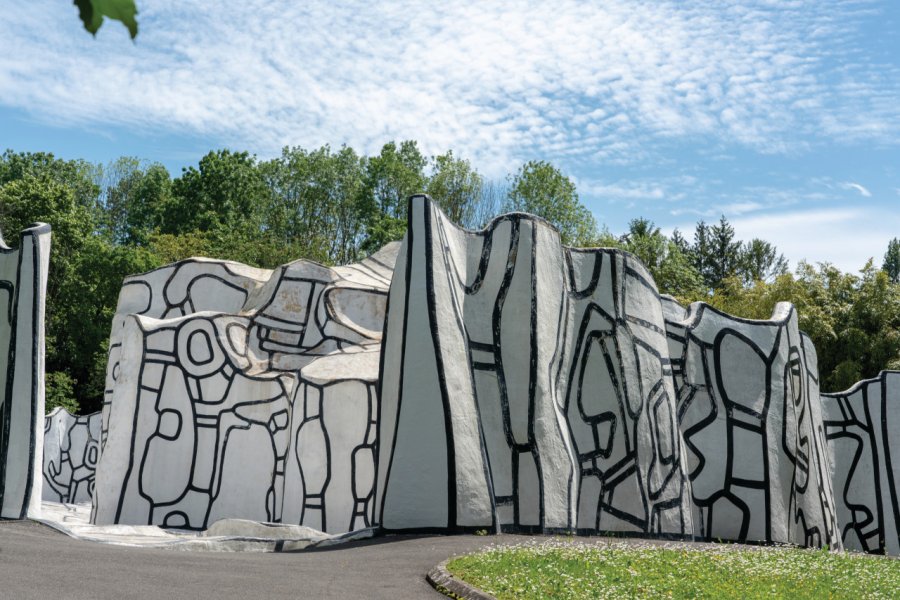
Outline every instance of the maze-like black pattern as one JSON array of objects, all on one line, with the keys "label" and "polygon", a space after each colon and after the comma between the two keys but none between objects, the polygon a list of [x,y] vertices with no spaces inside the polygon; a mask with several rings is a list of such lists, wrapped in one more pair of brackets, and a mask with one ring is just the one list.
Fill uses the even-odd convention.
[{"label": "maze-like black pattern", "polygon": [[808,546],[840,546],[818,389],[814,350],[801,340],[793,307],[780,304],[772,321],[748,321],[724,315],[703,304],[693,305],[688,313],[670,304],[667,309],[667,328],[678,395],[678,415],[687,453],[696,515],[695,534],[706,539],[795,543]]},{"label": "maze-like black pattern", "polygon": [[[204,529],[217,520],[231,517],[281,523],[288,503],[288,520],[337,532],[369,525],[373,522],[375,419],[377,404],[374,375],[366,381],[355,380],[353,374],[310,386],[323,393],[318,420],[310,418],[306,430],[318,427],[327,442],[316,457],[305,456],[296,446],[298,425],[306,413],[294,414],[293,395],[305,367],[324,357],[347,356],[350,371],[357,350],[378,343],[393,250],[388,249],[358,264],[330,269],[301,260],[272,272],[244,271],[241,266],[210,261],[187,261],[127,280],[120,301],[108,371],[109,402],[105,409],[106,438],[92,516],[97,523],[151,523],[189,529]],[[361,401],[367,408],[359,414],[366,424],[353,442],[345,439],[347,426],[326,416],[336,412],[326,392],[348,386],[354,391],[345,401]],[[310,459],[330,475],[312,491]],[[122,383],[123,367],[140,380],[134,388]],[[111,448],[112,428],[118,428],[119,440]],[[356,469],[368,455],[368,469]],[[127,317],[125,312],[136,309],[140,316]],[[352,507],[343,516],[341,504]],[[329,446],[329,437],[341,443]],[[300,501],[301,511],[292,509]]]},{"label": "maze-like black pattern", "polygon": [[900,502],[895,471],[900,463],[900,372],[884,371],[877,378],[861,381],[845,392],[833,394],[822,394],[826,433],[833,461],[833,480],[841,533],[845,548],[876,554],[900,555]]},{"label": "maze-like black pattern", "polygon": [[279,502],[288,447],[290,418],[289,383],[278,377],[248,376],[238,370],[227,354],[234,349],[223,346],[225,324],[213,318],[194,317],[144,332],[140,377],[133,410],[137,416],[132,434],[132,451],[113,522],[157,524],[188,529],[204,529],[220,518],[240,517],[264,521],[277,521],[280,514]]},{"label": "maze-like black pattern", "polygon": [[[675,418],[674,395],[659,297],[644,268],[633,258],[616,250],[566,250],[548,224],[530,215],[514,214],[498,217],[481,233],[461,232],[424,197],[411,200],[404,269],[395,273],[383,353],[381,439],[386,440],[378,461],[382,525],[388,529],[462,529],[487,526],[506,531],[601,530],[683,535],[691,534],[690,498]],[[424,438],[447,447],[425,458],[415,444]],[[418,490],[414,479],[429,470],[428,481]]]},{"label": "maze-like black pattern", "polygon": [[43,500],[64,503],[81,503],[90,501],[93,494],[96,468],[99,457],[101,416],[100,412],[79,416],[70,415],[65,409],[59,407],[45,417],[43,456]]},{"label": "maze-like black pattern", "polygon": [[575,344],[566,397],[568,424],[576,446],[581,472],[578,529],[588,531],[624,531],[691,534],[690,488],[682,463],[682,448],[674,408],[675,395],[661,313],[647,314],[646,307],[658,304],[658,292],[644,269],[629,256],[611,250],[567,251],[571,286],[568,295],[574,311]]},{"label": "maze-like black pattern", "polygon": [[284,520],[298,523],[325,531],[343,532],[374,526],[374,488],[378,402],[375,378],[378,370],[369,369],[372,377],[366,377],[351,360],[346,362],[346,377],[319,383],[302,375],[295,391],[293,410],[295,422],[292,439],[292,467],[296,467],[286,483]]}]

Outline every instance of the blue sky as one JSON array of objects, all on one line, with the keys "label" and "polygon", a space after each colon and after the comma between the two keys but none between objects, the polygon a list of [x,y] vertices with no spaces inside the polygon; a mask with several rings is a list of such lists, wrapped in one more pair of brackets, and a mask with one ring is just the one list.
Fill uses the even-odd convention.
[{"label": "blue sky", "polygon": [[349,144],[361,152],[374,153],[389,139],[416,139],[428,155],[452,149],[490,177],[501,178],[529,159],[548,159],[576,180],[582,201],[616,234],[635,216],[648,216],[667,231],[727,215],[742,238],[761,237],[777,244],[790,260],[830,261],[846,270],[858,270],[869,256],[880,261],[890,237],[900,236],[900,2],[859,0],[573,1],[418,2],[138,1],[140,33],[134,44],[121,24],[107,21],[95,39],[84,31],[70,2],[31,0],[0,20],[0,147],[42,151],[104,163],[125,154],[162,162],[175,174],[213,148],[230,147],[270,158],[285,145]]}]

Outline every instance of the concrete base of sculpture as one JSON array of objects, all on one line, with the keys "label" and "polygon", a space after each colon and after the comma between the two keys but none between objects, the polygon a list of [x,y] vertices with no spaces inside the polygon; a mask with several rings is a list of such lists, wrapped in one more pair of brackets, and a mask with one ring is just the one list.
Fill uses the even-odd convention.
[{"label": "concrete base of sculpture", "polygon": [[368,538],[374,535],[374,529],[362,529],[343,534],[333,535],[302,526],[260,522],[238,519],[225,519],[218,521],[206,530],[198,532],[174,529],[167,529],[152,525],[97,525],[90,523],[90,504],[64,504],[45,501],[42,506],[42,517],[35,520],[75,539],[119,546],[187,551],[230,552],[287,552],[319,547],[325,547]]}]

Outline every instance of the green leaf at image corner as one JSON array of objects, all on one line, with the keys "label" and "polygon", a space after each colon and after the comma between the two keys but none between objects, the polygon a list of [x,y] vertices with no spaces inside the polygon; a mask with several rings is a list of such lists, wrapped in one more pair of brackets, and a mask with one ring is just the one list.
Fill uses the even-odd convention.
[{"label": "green leaf at image corner", "polygon": [[131,38],[135,38],[138,32],[138,25],[136,19],[137,10],[134,0],[74,0],[73,2],[79,11],[79,16],[83,23],[86,30],[95,35],[101,26],[105,17],[122,22],[128,30]]}]

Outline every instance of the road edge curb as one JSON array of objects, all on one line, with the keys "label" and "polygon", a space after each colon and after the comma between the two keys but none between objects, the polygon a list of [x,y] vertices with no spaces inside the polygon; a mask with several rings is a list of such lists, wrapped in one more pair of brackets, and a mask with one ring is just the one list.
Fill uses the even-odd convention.
[{"label": "road edge curb", "polygon": [[447,569],[447,564],[453,559],[448,559],[431,569],[426,576],[426,580],[436,591],[452,598],[456,598],[462,600],[496,600],[495,597],[461,580],[454,577]]}]

